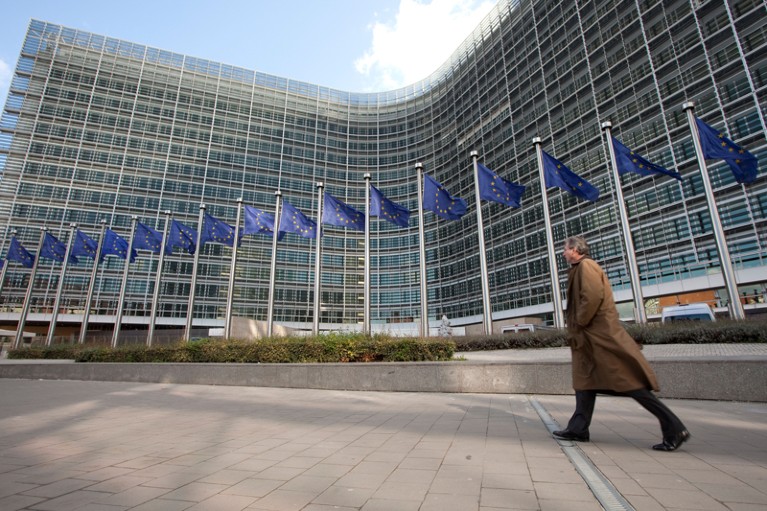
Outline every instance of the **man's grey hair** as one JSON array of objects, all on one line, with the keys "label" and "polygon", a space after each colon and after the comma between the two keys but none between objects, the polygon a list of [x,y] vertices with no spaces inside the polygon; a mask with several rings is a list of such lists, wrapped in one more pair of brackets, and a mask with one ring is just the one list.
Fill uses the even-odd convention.
[{"label": "man's grey hair", "polygon": [[580,236],[573,236],[565,239],[565,247],[574,249],[580,254],[586,256],[590,256],[590,251],[589,246],[587,242],[584,237]]}]

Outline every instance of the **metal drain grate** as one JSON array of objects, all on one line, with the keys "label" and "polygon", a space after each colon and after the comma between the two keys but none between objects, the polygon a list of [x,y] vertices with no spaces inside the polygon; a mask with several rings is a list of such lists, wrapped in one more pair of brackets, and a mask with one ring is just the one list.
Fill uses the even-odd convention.
[{"label": "metal drain grate", "polygon": [[[558,440],[563,451],[569,459],[591,490],[604,509],[608,511],[635,511],[635,509],[597,468],[578,446],[569,441]],[[549,432],[559,429],[558,424],[535,398],[529,396],[529,400]]]}]

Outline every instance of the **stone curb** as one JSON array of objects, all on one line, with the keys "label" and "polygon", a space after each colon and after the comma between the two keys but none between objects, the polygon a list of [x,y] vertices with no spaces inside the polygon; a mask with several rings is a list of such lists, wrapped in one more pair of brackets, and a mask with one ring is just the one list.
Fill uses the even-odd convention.
[{"label": "stone curb", "polygon": [[[161,383],[343,390],[401,392],[486,393],[517,394],[572,394],[570,361],[529,362],[473,362],[469,361],[389,363],[265,364],[96,363],[51,363],[7,360],[0,364],[0,378]],[[657,360],[651,362],[662,386],[660,397],[711,400],[767,402],[767,356],[704,357]]]}]

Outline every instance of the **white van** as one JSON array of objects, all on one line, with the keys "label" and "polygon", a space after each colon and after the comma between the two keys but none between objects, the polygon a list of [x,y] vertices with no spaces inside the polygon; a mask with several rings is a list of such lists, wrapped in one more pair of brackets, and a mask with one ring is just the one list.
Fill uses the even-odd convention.
[{"label": "white van", "polygon": [[715,316],[710,306],[705,303],[692,303],[673,306],[667,306],[662,309],[662,323],[667,323],[681,321],[702,321],[707,322],[716,321]]},{"label": "white van", "polygon": [[529,323],[520,324],[508,325],[502,327],[501,332],[504,334],[510,334],[522,332],[534,332],[538,326],[534,324]]},{"label": "white van", "polygon": [[520,324],[506,325],[501,327],[501,332],[504,334],[512,334],[516,333],[525,332],[545,331],[558,330],[551,326],[539,324],[525,323]]}]

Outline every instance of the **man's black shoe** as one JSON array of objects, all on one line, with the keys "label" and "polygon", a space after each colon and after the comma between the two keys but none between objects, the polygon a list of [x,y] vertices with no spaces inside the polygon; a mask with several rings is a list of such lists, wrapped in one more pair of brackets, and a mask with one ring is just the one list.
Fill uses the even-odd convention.
[{"label": "man's black shoe", "polygon": [[680,432],[672,437],[668,438],[664,438],[663,442],[652,446],[652,450],[667,451],[673,451],[679,448],[683,443],[689,439],[691,435],[690,435],[689,431],[685,429]]},{"label": "man's black shoe", "polygon": [[588,432],[583,434],[577,434],[568,430],[561,430],[559,431],[555,431],[552,433],[555,438],[563,440],[567,440],[585,442],[589,442],[589,436]]}]

